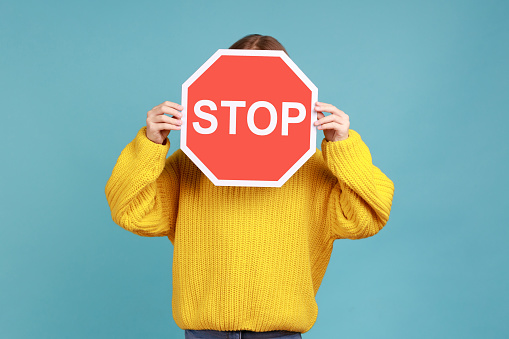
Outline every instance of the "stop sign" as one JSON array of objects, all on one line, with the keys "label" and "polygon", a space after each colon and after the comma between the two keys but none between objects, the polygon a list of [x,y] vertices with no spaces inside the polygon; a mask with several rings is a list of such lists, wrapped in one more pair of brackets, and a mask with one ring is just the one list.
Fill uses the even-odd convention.
[{"label": "stop sign", "polygon": [[312,155],[316,149],[316,130],[312,123],[317,120],[313,105],[317,101],[318,91],[314,85],[283,51],[263,50],[240,50],[220,49],[195,72],[182,86],[182,104],[184,108],[184,116],[181,131],[181,149],[216,186],[240,186],[281,187]]}]

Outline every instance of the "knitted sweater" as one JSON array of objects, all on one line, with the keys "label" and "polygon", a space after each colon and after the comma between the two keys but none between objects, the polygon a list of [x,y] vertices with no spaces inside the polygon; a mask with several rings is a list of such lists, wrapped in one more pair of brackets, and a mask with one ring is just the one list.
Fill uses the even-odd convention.
[{"label": "knitted sweater", "polygon": [[317,306],[315,298],[328,264],[335,239],[357,239],[369,237],[377,233],[388,221],[394,192],[394,183],[373,164],[370,151],[357,132],[350,129],[348,139],[334,142],[322,141],[322,147],[281,188],[215,186],[180,149],[166,159],[170,144],[168,138],[165,145],[156,144],[146,137],[146,127],[142,127],[132,142],[127,145],[120,155],[105,188],[106,197],[115,223],[127,230],[142,236],[167,236],[173,244],[173,285],[172,304],[173,318],[181,329],[208,329],[224,331],[240,330],[261,331],[285,330],[305,333],[312,327],[317,317]]}]

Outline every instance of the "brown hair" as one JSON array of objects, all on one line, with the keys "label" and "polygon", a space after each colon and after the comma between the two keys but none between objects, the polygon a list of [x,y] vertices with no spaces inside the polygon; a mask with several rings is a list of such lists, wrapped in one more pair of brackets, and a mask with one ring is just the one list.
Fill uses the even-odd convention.
[{"label": "brown hair", "polygon": [[264,35],[256,34],[252,34],[244,37],[239,40],[232,45],[229,49],[241,49],[264,50],[281,50],[288,54],[286,50],[280,42],[273,37]]}]

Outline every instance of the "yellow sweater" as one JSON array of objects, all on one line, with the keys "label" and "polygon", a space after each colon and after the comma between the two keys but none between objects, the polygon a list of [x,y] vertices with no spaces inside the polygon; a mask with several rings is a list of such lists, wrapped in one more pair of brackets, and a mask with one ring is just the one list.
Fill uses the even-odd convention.
[{"label": "yellow sweater", "polygon": [[181,329],[208,329],[224,331],[240,330],[261,331],[285,330],[305,333],[312,327],[317,317],[317,306],[315,297],[327,267],[335,238],[361,239],[375,234],[388,222],[394,190],[394,183],[373,164],[370,151],[357,132],[349,129],[349,139],[335,142],[322,141],[322,151],[318,151],[280,188],[240,187],[214,186],[180,149],[167,158],[169,139],[165,145],[155,144],[146,137],[146,127],[142,127],[133,141],[129,143],[121,153],[104,190],[114,222],[129,231],[142,236],[167,236],[174,245],[173,264],[173,288],[172,307],[174,320]]}]

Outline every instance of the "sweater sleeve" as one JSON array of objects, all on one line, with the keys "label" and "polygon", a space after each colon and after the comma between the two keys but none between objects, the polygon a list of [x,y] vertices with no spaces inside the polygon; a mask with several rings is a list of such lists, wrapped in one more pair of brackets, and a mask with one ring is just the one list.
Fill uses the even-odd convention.
[{"label": "sweater sleeve", "polygon": [[372,164],[372,159],[369,149],[356,131],[350,129],[348,138],[344,140],[333,142],[322,141],[322,152],[326,164],[338,180],[334,186],[329,200],[327,212],[327,225],[333,239],[359,239],[372,236],[379,232],[388,221],[394,192],[394,183],[378,168]]},{"label": "sweater sleeve", "polygon": [[122,151],[113,169],[111,176],[106,184],[105,193],[110,208],[113,221],[120,226],[129,231],[142,236],[168,236],[173,243],[174,238],[175,226],[177,214],[179,190],[178,163],[175,154],[166,159],[170,144],[168,140],[162,145],[153,142],[146,137],[146,125],[138,131],[135,138]]}]

